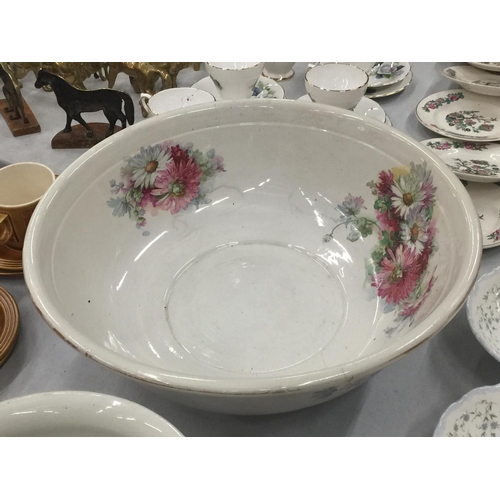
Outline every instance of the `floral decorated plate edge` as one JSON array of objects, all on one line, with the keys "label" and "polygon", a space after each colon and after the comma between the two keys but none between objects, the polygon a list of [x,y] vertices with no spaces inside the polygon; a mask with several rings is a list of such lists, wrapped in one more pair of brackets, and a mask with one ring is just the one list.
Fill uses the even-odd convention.
[{"label": "floral decorated plate edge", "polygon": [[[470,151],[481,151],[490,148],[498,147],[500,153],[500,145],[494,142],[487,143],[483,142],[479,143],[472,141],[453,139],[442,137],[433,137],[419,142],[434,151],[434,153],[444,161],[453,173],[463,180],[471,182],[492,183],[496,183],[500,181],[500,172],[495,175],[482,174],[477,172],[469,173],[465,171],[460,171],[458,166],[453,167],[447,163],[445,158],[441,156],[440,151],[447,151],[451,149],[464,149]],[[461,160],[458,158],[455,160],[460,160],[464,164],[467,162],[473,166],[469,168],[475,167],[480,170],[487,164],[486,160],[477,159],[471,160]],[[495,165],[488,165],[489,166],[497,167]]]},{"label": "floral decorated plate edge", "polygon": [[[425,97],[419,101],[415,108],[415,115],[419,122],[428,129],[449,138],[475,142],[494,142],[500,140],[500,135],[487,137],[483,136],[474,136],[456,133],[440,127],[428,121],[424,120],[420,109],[427,111],[431,111],[440,107],[444,104],[449,104],[465,98],[475,97],[478,99],[491,99],[495,103],[496,97],[475,93],[461,88],[459,89],[450,89],[436,92]],[[488,124],[483,124],[478,128],[485,127],[494,127]],[[441,97],[440,94],[447,94],[445,97]],[[434,106],[427,106],[432,102]],[[483,128],[488,131],[492,129]]]},{"label": "floral decorated plate edge", "polygon": [[[466,422],[470,419],[471,412],[467,412],[467,404],[469,400],[474,398],[477,394],[484,394],[485,398],[490,394],[500,394],[500,385],[496,385],[494,386],[485,386],[474,389],[468,392],[457,401],[451,404],[442,415],[437,426],[434,431],[433,437],[458,437],[445,433],[448,424],[448,420],[453,414],[453,413],[461,408],[464,410],[461,415],[457,415],[456,423],[460,418]],[[500,423],[495,420],[489,421],[494,424],[493,430],[500,427]],[[490,403],[492,402],[485,399],[485,403]],[[497,415],[492,415],[496,419]],[[496,432],[492,435],[496,437]],[[483,432],[487,429],[483,428]],[[456,433],[458,431],[454,429]]]}]

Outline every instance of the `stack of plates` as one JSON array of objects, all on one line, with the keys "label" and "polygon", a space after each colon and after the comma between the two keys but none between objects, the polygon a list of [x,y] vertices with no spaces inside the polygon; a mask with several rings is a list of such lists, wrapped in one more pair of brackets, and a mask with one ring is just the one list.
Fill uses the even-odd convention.
[{"label": "stack of plates", "polygon": [[0,275],[13,275],[22,274],[23,270],[22,263],[22,252],[20,251],[14,250],[9,247],[5,245],[0,245]]},{"label": "stack of plates", "polygon": [[443,74],[445,77],[458,84],[464,89],[481,94],[499,97],[500,94],[500,63],[484,63],[492,65],[497,64],[499,65],[498,67],[493,66],[498,72],[494,72],[490,69],[489,71],[472,66],[465,65],[461,66],[452,66],[444,69]]},{"label": "stack of plates", "polygon": [[459,140],[451,140],[437,137],[420,142],[432,149],[463,182],[472,199],[478,213],[481,223],[483,238],[483,248],[495,247],[500,245],[500,145],[493,143],[477,143]]},{"label": "stack of plates", "polygon": [[366,96],[372,99],[391,96],[403,91],[411,82],[413,76],[411,70],[410,62],[382,62],[375,64],[369,72],[369,81]]},{"label": "stack of plates", "polygon": [[18,306],[10,294],[4,289],[0,287],[0,366],[2,366],[8,358],[14,347],[18,336],[19,316]]}]

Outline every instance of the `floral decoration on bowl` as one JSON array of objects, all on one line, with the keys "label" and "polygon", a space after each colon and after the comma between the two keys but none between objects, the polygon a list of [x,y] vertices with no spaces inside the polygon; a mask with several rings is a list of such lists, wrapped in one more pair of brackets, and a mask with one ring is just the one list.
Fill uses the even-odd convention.
[{"label": "floral decoration on bowl", "polygon": [[172,215],[193,205],[209,203],[206,197],[210,189],[209,182],[214,176],[225,171],[223,158],[215,153],[214,148],[204,152],[197,149],[190,143],[183,145],[175,144],[169,140],[161,143],[144,147],[134,156],[124,159],[125,163],[120,170],[121,178],[118,183],[114,178],[110,180],[111,192],[114,196],[107,203],[113,210],[112,214],[118,217],[129,216],[139,229],[147,225],[147,215],[155,216],[161,211],[169,211]]},{"label": "floral decoration on bowl", "polygon": [[410,163],[410,167],[403,166],[380,172],[377,181],[371,181],[367,183],[375,197],[373,205],[375,217],[371,216],[362,197],[349,194],[342,203],[336,207],[341,215],[332,231],[324,236],[324,243],[332,241],[336,229],[342,226],[349,230],[347,237],[348,241],[355,242],[376,233],[378,241],[366,265],[367,275],[370,285],[377,289],[377,295],[386,302],[386,312],[395,311],[395,319],[400,325],[387,328],[385,332],[391,336],[406,319],[411,324],[416,314],[429,294],[436,280],[435,271],[429,272],[428,265],[430,257],[437,249],[435,238],[436,232],[436,222],[433,218],[436,188],[433,184],[432,174],[425,164]]},{"label": "floral decoration on bowl", "polygon": [[494,176],[498,176],[500,173],[500,166],[496,165],[485,160],[479,160],[475,159],[467,160],[463,160],[459,158],[453,158],[454,164],[447,163],[451,170],[455,172],[471,174],[471,175]]}]

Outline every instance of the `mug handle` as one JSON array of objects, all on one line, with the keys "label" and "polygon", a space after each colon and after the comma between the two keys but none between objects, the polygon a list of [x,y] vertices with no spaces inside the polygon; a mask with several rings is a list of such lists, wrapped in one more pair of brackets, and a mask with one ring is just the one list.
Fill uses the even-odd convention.
[{"label": "mug handle", "polygon": [[141,107],[142,113],[145,118],[154,114],[155,114],[151,109],[148,104],[149,101],[152,96],[150,94],[146,93],[141,93],[139,101],[139,103]]},{"label": "mug handle", "polygon": [[3,244],[10,240],[14,233],[12,225],[8,214],[0,213],[0,244]]}]

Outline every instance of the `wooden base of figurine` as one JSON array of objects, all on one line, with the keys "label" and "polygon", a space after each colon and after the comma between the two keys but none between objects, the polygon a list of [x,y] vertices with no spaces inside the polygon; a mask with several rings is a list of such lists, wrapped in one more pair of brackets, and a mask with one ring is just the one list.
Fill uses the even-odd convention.
[{"label": "wooden base of figurine", "polygon": [[30,134],[40,132],[41,128],[31,109],[25,101],[24,103],[24,111],[29,123],[24,123],[23,118],[11,119],[13,112],[8,112],[4,110],[9,107],[7,100],[3,99],[0,102],[0,112],[10,129],[14,137],[27,135]]},{"label": "wooden base of figurine", "polygon": [[[51,147],[54,149],[87,149],[94,146],[106,138],[106,134],[109,128],[109,123],[87,123],[93,132],[93,137],[86,137],[87,131],[81,124],[71,126],[73,131],[69,132],[61,131],[54,136],[51,143]],[[115,133],[121,130],[120,126],[115,125],[114,132]]]}]

